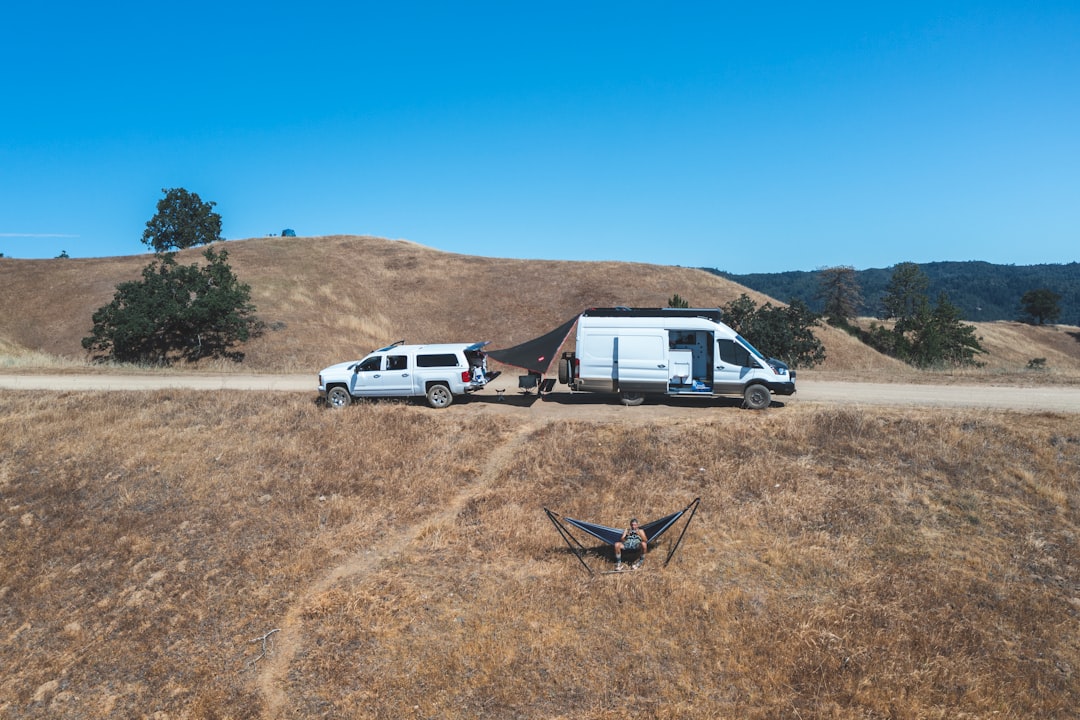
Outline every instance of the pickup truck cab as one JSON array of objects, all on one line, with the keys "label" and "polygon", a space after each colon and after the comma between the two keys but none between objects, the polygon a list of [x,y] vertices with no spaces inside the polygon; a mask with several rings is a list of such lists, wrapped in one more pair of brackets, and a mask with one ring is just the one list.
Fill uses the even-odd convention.
[{"label": "pickup truck cab", "polygon": [[488,373],[485,353],[481,350],[489,342],[421,345],[407,345],[401,341],[374,351],[362,359],[334,364],[319,372],[319,393],[333,409],[345,407],[360,398],[395,397],[424,397],[431,408],[444,408],[452,404],[455,398],[483,388],[497,373]]}]

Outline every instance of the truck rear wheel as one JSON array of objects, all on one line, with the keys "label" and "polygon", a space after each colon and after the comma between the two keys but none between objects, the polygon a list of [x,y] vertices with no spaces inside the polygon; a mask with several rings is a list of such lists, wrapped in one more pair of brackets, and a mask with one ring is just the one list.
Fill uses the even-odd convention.
[{"label": "truck rear wheel", "polygon": [[560,358],[558,366],[558,379],[561,384],[569,384],[569,360],[566,358]]},{"label": "truck rear wheel", "polygon": [[755,410],[759,410],[764,409],[770,406],[772,399],[770,390],[763,385],[755,383],[745,388],[744,393],[744,407]]},{"label": "truck rear wheel", "polygon": [[621,392],[621,400],[624,405],[629,407],[641,405],[645,399],[644,394],[633,392]]},{"label": "truck rear wheel", "polygon": [[441,383],[430,385],[425,396],[430,407],[438,409],[445,408],[452,404],[454,397],[448,386]]},{"label": "truck rear wheel", "polygon": [[351,405],[353,399],[347,388],[340,386],[334,386],[327,391],[326,400],[329,407],[337,409],[343,408]]}]

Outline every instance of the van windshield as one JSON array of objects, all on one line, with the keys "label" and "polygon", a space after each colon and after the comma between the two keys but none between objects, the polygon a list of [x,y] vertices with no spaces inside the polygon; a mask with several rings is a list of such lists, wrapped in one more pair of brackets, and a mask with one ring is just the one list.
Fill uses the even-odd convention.
[{"label": "van windshield", "polygon": [[744,338],[740,335],[736,335],[737,340],[753,354],[767,364],[767,358],[758,350]]}]

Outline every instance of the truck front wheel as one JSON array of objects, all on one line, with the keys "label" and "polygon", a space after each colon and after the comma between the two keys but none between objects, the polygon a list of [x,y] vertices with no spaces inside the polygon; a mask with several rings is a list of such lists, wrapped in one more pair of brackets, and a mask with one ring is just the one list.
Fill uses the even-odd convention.
[{"label": "truck front wheel", "polygon": [[753,384],[744,389],[744,407],[754,410],[760,410],[769,407],[772,399],[770,390],[765,386],[758,384]]},{"label": "truck front wheel", "polygon": [[431,385],[428,389],[426,395],[427,401],[430,407],[438,409],[445,408],[452,404],[454,397],[448,386],[440,383]]},{"label": "truck front wheel", "polygon": [[624,405],[629,407],[638,406],[643,403],[645,398],[642,393],[630,392],[621,392],[621,400]]},{"label": "truck front wheel", "polygon": [[343,408],[349,406],[352,402],[352,397],[346,388],[342,386],[334,386],[327,391],[326,400],[329,407],[337,409]]}]

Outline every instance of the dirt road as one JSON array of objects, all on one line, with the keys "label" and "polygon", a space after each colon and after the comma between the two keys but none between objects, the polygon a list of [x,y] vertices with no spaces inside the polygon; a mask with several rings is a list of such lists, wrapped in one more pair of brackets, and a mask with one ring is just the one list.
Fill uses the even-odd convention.
[{"label": "dirt road", "polygon": [[[1024,387],[985,385],[931,385],[866,383],[808,379],[800,379],[797,394],[791,397],[775,397],[775,404],[807,403],[864,406],[887,406],[973,408],[987,408],[1031,411],[1080,412],[1080,388]],[[280,392],[309,393],[313,399],[317,396],[316,378],[309,375],[0,375],[0,389],[31,390],[58,392],[87,391],[143,391],[169,388],[203,390],[241,390],[273,393]],[[472,403],[509,408],[528,406],[541,411],[556,413],[558,409],[581,405],[602,408],[634,410],[622,407],[614,396],[571,393],[562,385],[538,403],[535,393],[526,396],[517,389],[515,377],[503,375],[483,391],[472,396]],[[694,401],[659,400],[648,404],[659,404],[677,413],[679,409],[701,407]],[[739,399],[730,399],[729,403],[739,405]]]}]

